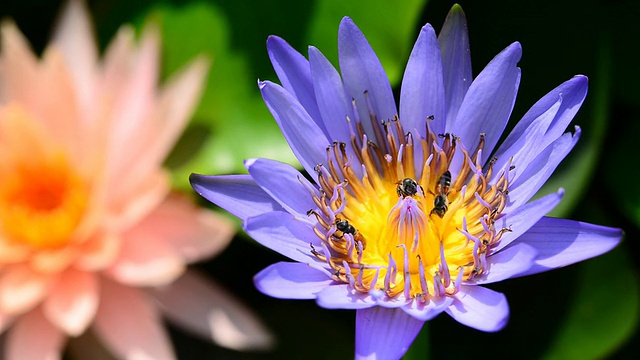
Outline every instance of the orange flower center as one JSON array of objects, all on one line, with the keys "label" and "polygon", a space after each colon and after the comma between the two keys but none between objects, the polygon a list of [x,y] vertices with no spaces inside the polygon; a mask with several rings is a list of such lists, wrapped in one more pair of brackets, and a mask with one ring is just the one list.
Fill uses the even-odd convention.
[{"label": "orange flower center", "polygon": [[54,146],[41,127],[22,109],[14,104],[0,110],[0,129],[4,132],[0,138],[0,224],[3,237],[9,241],[24,244],[39,249],[60,247],[71,241],[85,211],[89,192],[82,179],[69,162],[64,152]]}]

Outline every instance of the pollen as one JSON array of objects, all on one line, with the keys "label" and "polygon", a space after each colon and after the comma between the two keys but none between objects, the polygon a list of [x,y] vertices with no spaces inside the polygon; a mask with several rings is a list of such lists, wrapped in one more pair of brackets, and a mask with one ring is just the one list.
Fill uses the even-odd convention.
[{"label": "pollen", "polygon": [[321,192],[309,191],[317,207],[309,210],[309,215],[318,219],[314,231],[321,241],[321,247],[311,245],[311,252],[331,267],[334,280],[350,284],[355,290],[365,293],[375,290],[384,292],[388,296],[427,301],[431,298],[454,295],[460,288],[461,283],[488,272],[486,256],[507,229],[496,229],[494,225],[506,205],[508,198],[508,173],[512,169],[510,165],[494,178],[493,161],[489,161],[486,167],[482,167],[483,134],[479,134],[479,139],[467,140],[479,145],[470,153],[464,146],[463,141],[454,134],[434,134],[428,125],[432,118],[427,118],[424,137],[404,130],[398,118],[380,123],[372,114],[371,124],[376,128],[375,141],[368,138],[359,119],[350,120],[352,154],[347,151],[347,144],[336,142],[327,148],[327,163],[315,167]]},{"label": "pollen", "polygon": [[26,245],[36,250],[56,248],[64,245],[71,241],[86,209],[88,193],[85,183],[69,162],[68,158],[62,150],[53,146],[47,140],[42,130],[24,110],[14,108],[10,109],[5,108],[0,114],[1,125],[4,132],[0,144],[1,155],[0,161],[0,231],[5,241]]}]

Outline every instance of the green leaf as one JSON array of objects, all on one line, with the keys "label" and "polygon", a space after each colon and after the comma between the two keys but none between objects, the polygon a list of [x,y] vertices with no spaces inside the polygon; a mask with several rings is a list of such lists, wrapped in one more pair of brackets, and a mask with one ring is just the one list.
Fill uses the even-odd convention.
[{"label": "green leaf", "polygon": [[550,346],[544,358],[550,360],[560,359],[565,360],[578,359],[583,360],[604,358],[624,342],[633,332],[638,324],[639,308],[639,286],[640,280],[635,273],[628,255],[628,248],[621,246],[611,252],[581,264],[580,276],[576,281],[578,285],[574,301],[565,321],[555,337],[554,343]]},{"label": "green leaf", "polygon": [[337,66],[337,40],[338,26],[343,16],[350,16],[358,26],[370,43],[384,67],[392,85],[398,84],[406,64],[411,47],[418,35],[416,27],[421,12],[427,1],[423,0],[407,0],[394,3],[384,0],[353,1],[331,0],[318,0],[308,35],[309,43],[317,47],[333,64]]},{"label": "green leaf", "polygon": [[192,172],[212,174],[244,172],[243,160],[252,157],[268,157],[291,163],[297,163],[278,127],[261,99],[256,80],[251,74],[248,58],[232,48],[228,21],[223,12],[211,3],[190,3],[181,7],[162,4],[155,7],[151,12],[148,20],[160,24],[163,40],[163,76],[171,74],[197,55],[204,53],[212,59],[212,66],[208,76],[206,88],[192,122],[174,149],[167,162],[173,173],[175,187],[188,188],[188,175]]}]

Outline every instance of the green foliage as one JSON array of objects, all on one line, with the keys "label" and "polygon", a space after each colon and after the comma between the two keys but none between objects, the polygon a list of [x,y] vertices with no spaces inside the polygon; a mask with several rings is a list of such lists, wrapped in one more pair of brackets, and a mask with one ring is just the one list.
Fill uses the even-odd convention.
[{"label": "green foliage", "polygon": [[580,360],[604,358],[609,355],[631,335],[637,326],[640,306],[639,295],[639,287],[640,280],[634,272],[626,247],[621,247],[609,253],[581,264],[580,276],[575,280],[577,284],[577,290],[574,294],[572,303],[555,337],[544,358],[548,360]]}]

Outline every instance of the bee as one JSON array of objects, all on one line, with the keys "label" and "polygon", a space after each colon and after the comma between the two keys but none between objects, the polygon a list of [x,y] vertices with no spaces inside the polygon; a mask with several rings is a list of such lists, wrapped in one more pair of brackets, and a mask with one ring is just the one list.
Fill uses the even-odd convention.
[{"label": "bee", "polygon": [[[359,253],[366,248],[366,243],[364,237],[358,232],[354,226],[350,224],[347,220],[339,220],[337,219],[335,223],[337,230],[342,232],[342,234],[339,238],[344,237],[344,234],[352,234],[357,253]],[[363,245],[361,250],[359,246],[360,242]]]},{"label": "bee", "polygon": [[448,198],[449,190],[451,183],[451,173],[447,169],[440,177],[437,184],[435,189],[434,206],[430,214],[435,214],[442,218],[448,210]]},{"label": "bee", "polygon": [[357,231],[354,226],[350,224],[347,220],[336,220],[336,228],[344,234],[350,234],[355,237]]},{"label": "bee", "polygon": [[396,190],[398,195],[403,197],[412,196],[417,194],[419,190],[423,192],[422,186],[420,185],[414,180],[410,178],[406,178],[396,183],[398,185]]}]

